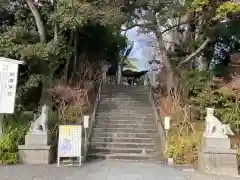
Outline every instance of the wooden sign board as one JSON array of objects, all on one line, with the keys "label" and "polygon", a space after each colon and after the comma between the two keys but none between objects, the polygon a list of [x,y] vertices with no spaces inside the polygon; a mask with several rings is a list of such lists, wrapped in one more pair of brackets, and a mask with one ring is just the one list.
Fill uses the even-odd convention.
[{"label": "wooden sign board", "polygon": [[59,167],[60,163],[60,158],[64,158],[62,157],[69,158],[74,157],[78,158],[79,164],[77,165],[81,165],[81,155],[82,133],[82,126],[80,125],[60,125],[59,128],[59,132],[58,151],[58,159],[57,157],[58,165]]},{"label": "wooden sign board", "polygon": [[7,114],[14,113],[15,101],[16,92],[18,73],[18,65],[23,63],[20,61],[2,57],[0,57],[0,114]]}]

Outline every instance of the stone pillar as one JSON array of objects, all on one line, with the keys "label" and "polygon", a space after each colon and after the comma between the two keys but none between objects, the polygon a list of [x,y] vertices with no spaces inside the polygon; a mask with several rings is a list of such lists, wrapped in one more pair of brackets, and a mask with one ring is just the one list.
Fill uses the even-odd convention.
[{"label": "stone pillar", "polygon": [[150,81],[152,86],[155,87],[157,84],[156,79],[156,75],[159,69],[159,64],[160,62],[156,60],[151,60],[149,63],[149,67],[150,71],[149,69],[151,80],[152,81]]},{"label": "stone pillar", "polygon": [[108,62],[104,61],[102,64],[103,78],[102,76],[103,80],[103,84],[106,84],[107,82],[107,73],[109,69],[111,66]]},{"label": "stone pillar", "polygon": [[152,76],[152,86],[155,87],[156,87],[156,83],[157,85],[156,80],[156,71],[153,71],[151,72]]},{"label": "stone pillar", "polygon": [[103,71],[103,78],[102,76],[103,80],[103,84],[106,84],[107,80],[107,71]]},{"label": "stone pillar", "polygon": [[4,118],[4,114],[0,114],[0,136],[4,135],[3,134],[3,124]]},{"label": "stone pillar", "polygon": [[148,84],[148,71],[144,76],[144,86],[147,86]]},{"label": "stone pillar", "polygon": [[120,84],[121,83],[122,75],[122,69],[120,63],[118,63],[117,74],[117,84]]}]

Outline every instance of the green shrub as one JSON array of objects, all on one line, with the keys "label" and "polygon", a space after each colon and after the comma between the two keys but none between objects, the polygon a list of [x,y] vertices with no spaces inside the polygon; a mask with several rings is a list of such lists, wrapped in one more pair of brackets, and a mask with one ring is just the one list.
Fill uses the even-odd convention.
[{"label": "green shrub", "polygon": [[235,93],[230,88],[226,88],[213,82],[212,78],[213,78],[211,72],[207,72],[191,71],[186,77],[186,86],[188,90],[189,94],[188,93],[190,102],[189,103],[195,107],[199,113],[198,119],[203,120],[206,114],[206,107],[215,107],[215,114],[221,121],[225,123],[230,123],[235,129],[240,122],[240,110],[239,101]]},{"label": "green shrub", "polygon": [[168,140],[167,157],[169,158],[173,158],[175,164],[192,164],[196,163],[197,159],[198,151],[199,146],[200,146],[202,134],[201,132],[185,134],[180,135],[177,133],[171,132]]},{"label": "green shrub", "polygon": [[21,118],[17,119],[14,119],[13,116],[12,116],[5,118],[4,128],[4,132],[3,136],[0,137],[0,164],[16,164],[18,161],[18,145],[23,144],[24,142],[24,137],[29,127],[29,122],[30,118],[25,116],[18,116]]}]

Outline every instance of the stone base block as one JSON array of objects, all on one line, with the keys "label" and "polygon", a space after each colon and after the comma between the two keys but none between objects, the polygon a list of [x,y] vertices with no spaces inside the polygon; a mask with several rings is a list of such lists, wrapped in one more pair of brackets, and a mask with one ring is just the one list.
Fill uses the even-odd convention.
[{"label": "stone base block", "polygon": [[224,175],[237,177],[239,176],[238,171],[238,165],[237,161],[236,150],[229,149],[219,150],[214,150],[206,149],[199,152],[198,159],[198,168],[202,171],[206,173],[218,175]]},{"label": "stone base block", "polygon": [[53,163],[54,159],[53,153],[54,154],[52,146],[37,146],[21,145],[18,147],[19,151],[19,157],[20,163],[27,164],[33,164],[31,165],[38,164],[44,164],[44,165]]},{"label": "stone base block", "polygon": [[203,147],[214,149],[228,149],[232,148],[230,146],[230,139],[228,138],[219,138],[215,137],[217,138],[213,137],[209,138],[210,137],[203,137],[203,144],[202,142]]},{"label": "stone base block", "polygon": [[37,134],[29,133],[25,135],[25,144],[28,145],[37,145],[44,146],[52,144],[52,138],[51,134],[47,133],[39,133]]}]

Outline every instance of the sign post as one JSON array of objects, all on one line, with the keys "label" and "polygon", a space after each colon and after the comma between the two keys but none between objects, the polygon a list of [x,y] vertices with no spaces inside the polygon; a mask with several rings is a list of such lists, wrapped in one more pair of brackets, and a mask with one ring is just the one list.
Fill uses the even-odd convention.
[{"label": "sign post", "polygon": [[18,68],[19,64],[24,64],[22,63],[24,62],[11,59],[10,58],[0,57],[0,137],[3,133],[3,126],[4,114],[10,114],[14,113],[15,100],[17,83],[18,73]]},{"label": "sign post", "polygon": [[82,153],[81,151],[82,143],[82,126],[80,125],[60,125],[59,128],[59,135],[58,148],[58,152],[57,163],[59,167],[60,165],[60,158],[77,158],[78,160],[78,165],[81,166],[81,161],[82,161],[81,157]]},{"label": "sign post", "polygon": [[87,153],[88,143],[87,128],[89,128],[89,120],[90,116],[86,115],[84,115],[84,130],[85,130],[84,134],[85,138],[84,147],[84,154],[86,157]]},{"label": "sign post", "polygon": [[[171,122],[170,124],[171,117],[167,116],[165,117],[164,118],[164,127],[166,135],[166,139],[165,150],[167,155],[168,150],[168,146],[169,134],[168,133],[170,128]],[[172,158],[168,158],[167,161],[168,165],[172,165],[173,163],[173,159]]]}]

